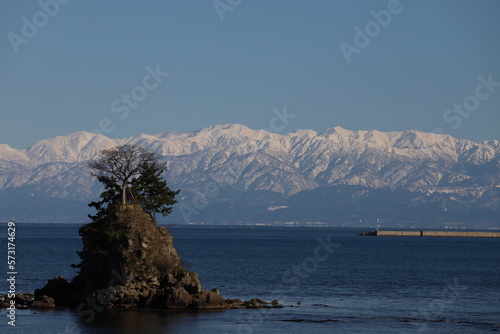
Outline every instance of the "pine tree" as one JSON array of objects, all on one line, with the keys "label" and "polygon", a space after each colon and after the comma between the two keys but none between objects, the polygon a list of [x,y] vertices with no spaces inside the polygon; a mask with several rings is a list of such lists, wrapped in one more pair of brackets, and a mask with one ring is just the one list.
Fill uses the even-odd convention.
[{"label": "pine tree", "polygon": [[156,161],[145,166],[140,176],[134,179],[131,183],[131,188],[133,191],[135,199],[143,208],[147,212],[155,219],[156,217],[156,213],[160,213],[164,216],[167,216],[172,210],[171,204],[172,205],[176,203],[175,196],[181,191],[179,190],[174,191],[169,189],[166,181],[161,177],[165,169]]},{"label": "pine tree", "polygon": [[104,185],[104,191],[100,195],[101,200],[97,202],[94,201],[88,204],[89,207],[94,207],[98,212],[94,215],[89,214],[88,217],[94,221],[100,220],[106,217],[112,216],[113,212],[117,209],[120,204],[121,196],[121,190],[119,186],[113,178],[103,175],[97,177],[98,181]]}]

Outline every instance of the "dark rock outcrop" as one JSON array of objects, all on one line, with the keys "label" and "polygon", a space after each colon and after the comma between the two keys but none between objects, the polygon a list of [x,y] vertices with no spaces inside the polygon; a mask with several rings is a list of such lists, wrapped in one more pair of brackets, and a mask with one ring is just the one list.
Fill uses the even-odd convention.
[{"label": "dark rock outcrop", "polygon": [[69,295],[70,295],[72,290],[69,282],[61,276],[58,276],[53,279],[49,280],[47,284],[41,289],[36,289],[34,293],[34,300],[42,302],[43,300],[42,296],[51,296],[52,300],[52,303],[65,304]]},{"label": "dark rock outcrop", "polygon": [[30,307],[33,308],[51,308],[56,307],[55,300],[52,298],[45,295],[41,295],[43,296],[40,296],[31,303]]},{"label": "dark rock outcrop", "polygon": [[45,295],[39,295],[36,297],[31,293],[27,292],[23,294],[16,294],[14,298],[9,298],[8,294],[0,295],[0,308],[7,308],[13,305],[18,309],[35,308],[52,308],[56,307],[54,299]]},{"label": "dark rock outcrop", "polygon": [[115,216],[85,225],[80,230],[84,248],[79,254],[82,260],[79,273],[71,283],[59,276],[49,281],[46,286],[35,291],[35,302],[38,307],[47,307],[51,305],[75,307],[90,301],[103,308],[132,308],[143,307],[177,309],[207,309],[281,307],[276,300],[271,304],[258,299],[247,301],[223,299],[217,288],[211,291],[203,291],[197,274],[182,268],[180,258],[174,246],[172,237],[165,227],[157,225],[155,221],[137,205],[128,204],[122,206]]}]

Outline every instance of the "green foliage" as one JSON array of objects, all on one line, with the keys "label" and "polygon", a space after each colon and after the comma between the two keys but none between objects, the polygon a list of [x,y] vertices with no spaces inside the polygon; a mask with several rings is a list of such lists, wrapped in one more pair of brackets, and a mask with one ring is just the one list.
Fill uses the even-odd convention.
[{"label": "green foliage", "polygon": [[178,267],[176,270],[177,274],[186,273],[193,274],[194,272],[185,268],[181,267]]},{"label": "green foliage", "polygon": [[87,235],[87,239],[84,242],[84,247],[83,251],[76,251],[82,260],[81,264],[72,264],[72,268],[78,268],[81,270],[92,265],[96,260],[101,261],[109,258],[110,259],[120,260],[124,259],[131,233],[125,226],[111,226],[107,220],[103,220],[82,226],[79,230],[80,236]]},{"label": "green foliage", "polygon": [[99,182],[101,182],[104,186],[104,190],[100,196],[101,200],[97,202],[94,201],[88,204],[89,207],[94,207],[98,212],[94,215],[89,214],[88,217],[94,221],[102,220],[103,218],[112,216],[118,207],[120,203],[121,197],[121,191],[120,187],[116,181],[112,178],[104,175],[97,176]]},{"label": "green foliage", "polygon": [[135,199],[142,207],[142,208],[155,219],[156,213],[161,213],[164,217],[171,213],[172,209],[171,205],[177,203],[175,197],[181,190],[172,191],[167,185],[167,182],[162,177],[163,169],[156,161],[145,166],[140,176],[135,179],[131,182],[131,188],[134,194]]},{"label": "green foliage", "polygon": [[181,190],[171,190],[162,176],[165,169],[159,162],[160,156],[155,153],[133,145],[124,145],[114,149],[102,151],[100,159],[90,162],[89,166],[95,171],[93,175],[104,185],[104,190],[100,196],[101,201],[93,201],[89,205],[97,210],[97,214],[88,216],[95,222],[105,218],[111,218],[121,206],[130,203],[136,203],[155,220],[157,212],[166,217],[172,210],[172,205],[176,203],[175,197]]}]

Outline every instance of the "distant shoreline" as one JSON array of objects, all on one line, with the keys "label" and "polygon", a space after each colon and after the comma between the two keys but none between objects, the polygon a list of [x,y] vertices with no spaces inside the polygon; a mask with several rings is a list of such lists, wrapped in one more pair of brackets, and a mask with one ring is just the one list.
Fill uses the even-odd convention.
[{"label": "distant shoreline", "polygon": [[[202,222],[196,223],[184,224],[161,222],[157,225],[164,226],[170,229],[174,228],[248,228],[310,228],[341,229],[364,230],[377,228],[373,225],[357,226],[346,226],[325,224],[303,223],[290,224],[284,223],[230,223],[218,223]],[[416,227],[399,228],[398,230],[389,230],[392,226],[386,226],[387,231],[409,231],[414,232],[427,231],[432,232],[441,231],[446,232],[450,231],[463,232],[493,232],[500,231],[500,228],[496,227],[488,228],[474,228],[456,227],[443,229],[438,227],[435,228],[422,226]],[[82,226],[90,222],[28,222],[13,219],[17,225],[24,226]],[[6,226],[9,220],[0,220],[0,226]],[[375,232],[374,230],[369,232],[362,232],[365,233]],[[0,230],[0,237],[2,234]]]},{"label": "distant shoreline", "polygon": [[394,230],[390,231],[377,231],[363,232],[358,235],[365,236],[394,236],[417,237],[472,237],[495,238],[500,238],[500,232],[491,232],[469,231],[401,231],[403,230],[397,231]]}]

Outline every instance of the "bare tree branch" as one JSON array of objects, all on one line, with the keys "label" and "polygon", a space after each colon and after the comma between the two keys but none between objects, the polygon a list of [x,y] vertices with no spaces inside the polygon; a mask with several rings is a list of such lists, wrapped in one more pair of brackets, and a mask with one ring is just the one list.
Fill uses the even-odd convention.
[{"label": "bare tree branch", "polygon": [[123,204],[127,202],[127,187],[132,178],[139,176],[144,169],[150,165],[153,164],[160,158],[159,155],[153,152],[145,150],[143,147],[131,145],[123,145],[115,148],[102,151],[98,160],[93,161],[89,163],[89,167],[94,170],[90,173],[94,176],[111,176],[120,181],[121,182],[122,196],[122,202]]}]

